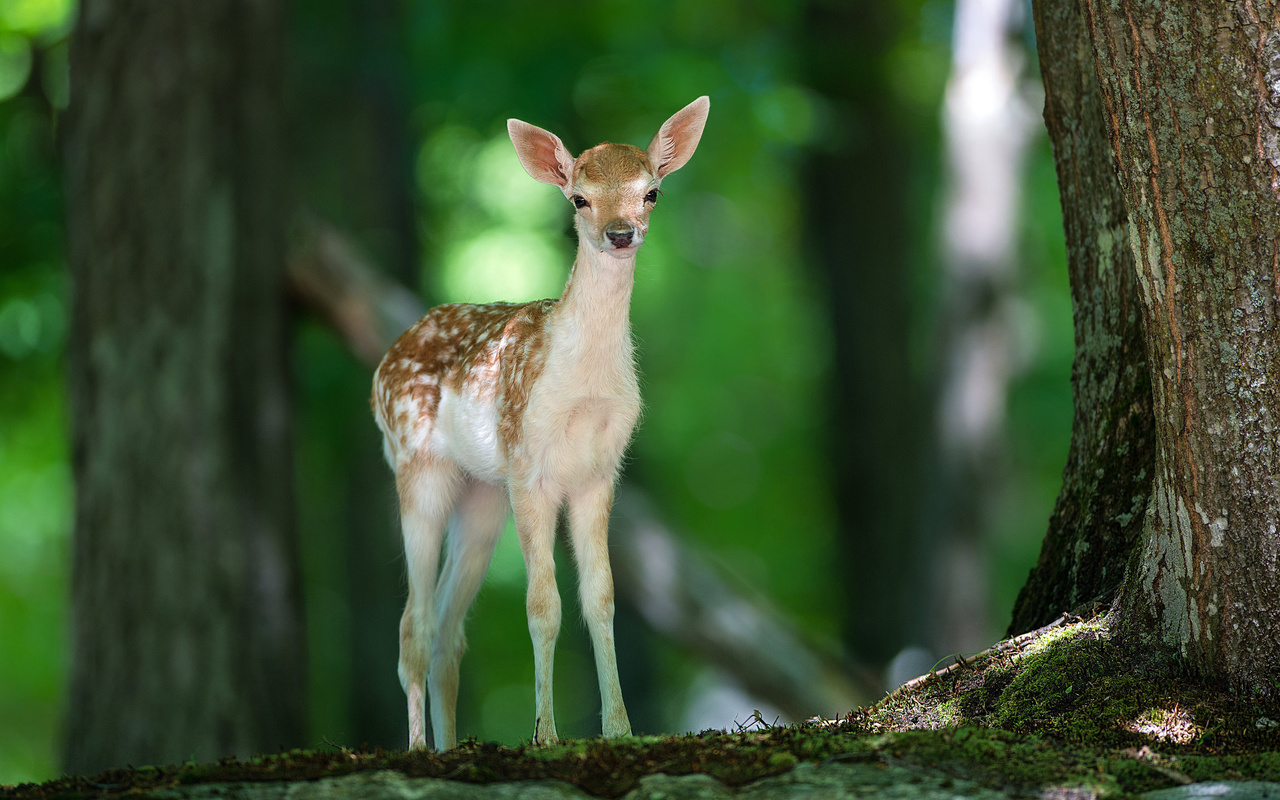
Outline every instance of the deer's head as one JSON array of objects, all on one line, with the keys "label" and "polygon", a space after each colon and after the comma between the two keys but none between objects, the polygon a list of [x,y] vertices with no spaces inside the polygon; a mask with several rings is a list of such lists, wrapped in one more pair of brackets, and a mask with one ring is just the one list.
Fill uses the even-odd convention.
[{"label": "deer's head", "polygon": [[657,201],[662,179],[688,162],[699,142],[709,110],[709,98],[704,95],[676,113],[662,125],[646,150],[627,144],[603,143],[573,158],[556,135],[538,127],[515,119],[508,120],[508,130],[521,164],[534,179],[559,187],[576,209],[575,226],[582,246],[620,258],[632,257],[643,242],[648,229],[649,215]]}]

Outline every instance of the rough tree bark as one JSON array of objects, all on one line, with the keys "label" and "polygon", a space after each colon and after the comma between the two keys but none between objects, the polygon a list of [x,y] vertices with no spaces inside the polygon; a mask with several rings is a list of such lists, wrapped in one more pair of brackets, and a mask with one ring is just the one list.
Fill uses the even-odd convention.
[{"label": "rough tree bark", "polygon": [[1066,237],[1068,269],[1073,302],[1075,349],[1072,377],[1074,412],[1072,438],[1061,490],[1050,519],[1039,560],[1017,599],[1008,632],[1011,636],[1043,626],[1065,611],[1112,592],[1121,584],[1128,559],[1140,533],[1154,468],[1155,439],[1151,415],[1150,380],[1146,362],[1136,275],[1123,194],[1112,164],[1112,150],[1080,0],[1039,0],[1034,8],[1038,50],[1045,91],[1044,117],[1054,151]]},{"label": "rough tree bark", "polygon": [[1277,237],[1280,202],[1280,7],[1272,0],[1204,4],[1195,0],[1082,0],[1096,63],[1104,109],[1126,206],[1143,310],[1157,444],[1152,495],[1119,615],[1119,630],[1134,645],[1159,645],[1201,673],[1260,691],[1272,691],[1280,673],[1280,564],[1280,456],[1277,427],[1280,408],[1280,247]]},{"label": "rough tree bark", "polygon": [[74,543],[72,672],[66,729],[65,767],[72,772],[256,753],[302,743],[306,665],[296,583],[281,205],[282,5],[268,0],[212,0],[198,4],[85,1],[72,47],[72,101],[66,124],[67,223],[72,281],[72,331],[68,346],[72,407],[73,467],[77,485]]}]

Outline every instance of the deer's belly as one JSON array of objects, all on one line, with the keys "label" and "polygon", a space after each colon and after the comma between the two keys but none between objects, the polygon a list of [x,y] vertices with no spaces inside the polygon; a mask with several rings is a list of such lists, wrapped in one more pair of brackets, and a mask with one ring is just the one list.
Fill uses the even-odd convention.
[{"label": "deer's belly", "polygon": [[443,453],[475,478],[493,483],[500,483],[504,478],[504,464],[499,445],[497,414],[491,402],[484,402],[464,393],[458,393],[446,388],[442,393],[432,450]]}]

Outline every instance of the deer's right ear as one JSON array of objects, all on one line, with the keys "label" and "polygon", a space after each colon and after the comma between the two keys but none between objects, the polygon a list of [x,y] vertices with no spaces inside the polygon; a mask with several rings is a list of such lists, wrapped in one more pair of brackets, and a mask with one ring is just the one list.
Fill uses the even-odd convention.
[{"label": "deer's right ear", "polygon": [[507,123],[508,131],[521,164],[531,177],[541,182],[557,186],[568,196],[574,160],[557,136],[541,128],[516,119],[509,119]]}]

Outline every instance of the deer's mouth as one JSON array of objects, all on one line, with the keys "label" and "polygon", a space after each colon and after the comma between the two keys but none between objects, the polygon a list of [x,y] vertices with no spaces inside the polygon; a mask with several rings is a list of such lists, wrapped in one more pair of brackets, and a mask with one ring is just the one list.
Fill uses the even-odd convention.
[{"label": "deer's mouth", "polygon": [[604,252],[619,258],[634,255],[639,248],[641,242],[633,241],[629,244],[625,245],[619,245],[607,241],[601,249]]}]

